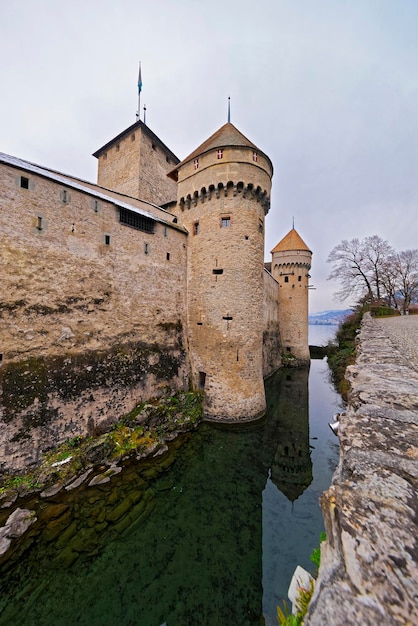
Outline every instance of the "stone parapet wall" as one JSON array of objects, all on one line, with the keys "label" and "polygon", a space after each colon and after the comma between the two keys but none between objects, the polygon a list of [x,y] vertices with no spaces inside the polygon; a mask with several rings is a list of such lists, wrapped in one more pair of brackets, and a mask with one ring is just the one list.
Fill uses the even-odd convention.
[{"label": "stone parapet wall", "polygon": [[418,364],[409,345],[418,346],[418,317],[376,320],[366,315],[363,322],[358,345],[356,364],[348,368],[347,374],[351,387],[347,411],[340,416],[339,438],[341,447],[340,461],[331,486],[322,496],[321,504],[324,515],[327,539],[321,546],[321,566],[309,612],[304,622],[305,626],[360,624],[366,626],[403,624],[408,625],[418,624],[418,551],[417,547],[418,525]]}]

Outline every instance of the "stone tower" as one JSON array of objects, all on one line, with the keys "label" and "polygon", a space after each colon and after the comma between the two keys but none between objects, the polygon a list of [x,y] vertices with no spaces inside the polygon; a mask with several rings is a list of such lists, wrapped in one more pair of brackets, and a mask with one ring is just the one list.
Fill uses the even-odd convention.
[{"label": "stone tower", "polygon": [[207,418],[231,420],[253,419],[265,412],[265,398],[262,369],[264,221],[270,205],[270,193],[273,168],[270,159],[228,121],[168,175],[178,182],[177,206],[175,210],[179,223],[188,229],[188,337],[194,384],[204,390],[204,410]]},{"label": "stone tower", "polygon": [[177,193],[176,186],[172,179],[167,178],[167,173],[180,161],[151,130],[146,124],[139,120],[111,140],[93,154],[98,160],[98,185],[114,190],[126,195],[159,205],[175,200]]},{"label": "stone tower", "polygon": [[312,253],[295,229],[293,229],[280,241],[272,251],[272,274],[279,284],[279,322],[283,352],[291,354],[300,361],[310,361],[308,338],[308,291]]}]

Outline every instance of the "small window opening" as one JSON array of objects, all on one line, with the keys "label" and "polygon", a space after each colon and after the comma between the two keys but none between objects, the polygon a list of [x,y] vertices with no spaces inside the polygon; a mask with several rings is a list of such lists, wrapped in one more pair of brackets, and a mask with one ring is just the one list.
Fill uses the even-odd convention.
[{"label": "small window opening", "polygon": [[262,220],[259,220],[259,232],[262,233],[263,231],[263,224]]},{"label": "small window opening", "polygon": [[21,176],[20,179],[20,187],[25,189],[29,189],[29,178],[25,177],[26,176]]},{"label": "small window opening", "polygon": [[168,251],[166,254],[166,259],[169,260],[170,260],[170,254]]},{"label": "small window opening", "polygon": [[115,146],[116,151],[117,153],[120,149],[120,145],[119,143]]},{"label": "small window opening", "polygon": [[199,387],[200,389],[204,389],[206,380],[206,373],[204,372],[199,372]]},{"label": "small window opening", "polygon": [[67,190],[63,190],[62,193],[62,201],[65,203],[69,202],[68,201],[68,192]]},{"label": "small window opening", "polygon": [[3,358],[3,353],[0,353],[0,364],[2,362]]},{"label": "small window opening", "polygon": [[37,224],[36,228],[40,231],[43,229],[42,222],[42,218],[43,217],[39,216],[37,218]]},{"label": "small window opening", "polygon": [[94,200],[94,212],[97,213],[98,213],[99,209],[99,202],[98,200]]},{"label": "small window opening", "polygon": [[105,235],[105,245],[110,245],[110,239],[111,241],[110,235]]},{"label": "small window opening", "polygon": [[284,282],[288,283],[289,281],[289,277],[287,276],[284,277]]},{"label": "small window opening", "polygon": [[298,281],[301,282],[302,278],[301,276],[298,276]]},{"label": "small window opening", "polygon": [[291,352],[291,348],[290,347],[286,347],[286,350],[289,354]]},{"label": "small window opening", "polygon": [[217,153],[217,157],[218,159],[222,159],[223,157],[223,151],[222,149],[218,149]]},{"label": "small window opening", "polygon": [[221,226],[222,228],[226,228],[230,227],[230,217],[223,217],[221,220]]},{"label": "small window opening", "polygon": [[152,148],[155,152],[156,148],[155,144],[152,144]]},{"label": "small window opening", "polygon": [[202,322],[197,322],[197,325],[202,326]]},{"label": "small window opening", "polygon": [[223,269],[219,269],[217,268],[212,270],[213,274],[219,275],[223,274]]},{"label": "small window opening", "polygon": [[253,154],[253,161],[256,162],[258,161],[258,153],[254,151]]},{"label": "small window opening", "polygon": [[194,169],[197,170],[199,166],[199,161],[198,159],[194,159]]},{"label": "small window opening", "polygon": [[193,227],[193,233],[194,235],[198,235],[200,231],[199,222],[194,222]]},{"label": "small window opening", "polygon": [[171,161],[169,157],[167,155],[166,157],[166,161],[169,165],[171,162]]},{"label": "small window opening", "polygon": [[284,447],[284,452],[287,457],[289,453],[289,447],[287,446]]},{"label": "small window opening", "polygon": [[145,243],[144,246],[144,252],[147,256],[150,252],[150,247],[149,243]]},{"label": "small window opening", "polygon": [[248,240],[249,238],[249,237],[247,234],[245,237],[245,240]]}]

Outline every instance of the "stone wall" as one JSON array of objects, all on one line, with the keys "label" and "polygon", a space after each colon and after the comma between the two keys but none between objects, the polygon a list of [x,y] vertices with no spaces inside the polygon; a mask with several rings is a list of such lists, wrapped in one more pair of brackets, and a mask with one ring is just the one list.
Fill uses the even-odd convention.
[{"label": "stone wall", "polygon": [[[0,308],[0,385],[0,456],[4,469],[14,471],[37,461],[42,451],[69,437],[86,434],[114,421],[133,408],[139,400],[167,392],[167,387],[187,388],[189,371],[184,339],[186,312],[186,232],[174,224],[156,221],[153,234],[120,224],[118,205],[79,189],[18,168],[2,165],[0,169],[0,277],[1,283]],[[22,176],[29,181],[22,188]]]},{"label": "stone wall", "polygon": [[278,283],[268,271],[264,269],[264,303],[263,307],[264,319],[263,350],[263,376],[266,378],[275,372],[281,366],[281,349],[280,340],[279,317],[278,288]]},{"label": "stone wall", "polygon": [[[410,358],[409,341],[416,348],[418,341],[418,317],[375,320],[366,314],[360,334],[356,364],[348,368],[347,377],[351,384],[348,409],[340,418],[339,437],[341,449],[339,465],[330,488],[322,497],[321,503],[324,515],[327,539],[321,546],[321,567],[306,621],[305,626],[361,624],[365,626],[404,624],[418,624],[418,552],[417,548],[418,472],[418,361]],[[401,332],[406,342],[396,341]]]}]

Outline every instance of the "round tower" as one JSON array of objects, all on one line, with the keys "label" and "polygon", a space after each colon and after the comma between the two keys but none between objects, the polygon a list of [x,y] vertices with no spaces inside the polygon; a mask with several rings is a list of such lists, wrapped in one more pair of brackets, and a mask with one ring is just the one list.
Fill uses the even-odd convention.
[{"label": "round tower", "polygon": [[272,274],[279,284],[279,321],[282,349],[285,354],[292,355],[299,361],[310,361],[308,337],[308,302],[309,272],[311,265],[312,253],[295,229],[293,229],[280,241],[272,251]]},{"label": "round tower", "polygon": [[193,380],[204,392],[204,409],[206,418],[232,420],[254,419],[263,414],[266,407],[262,369],[264,220],[270,205],[270,193],[273,168],[269,158],[228,122],[176,167],[169,175],[178,180],[178,198],[176,212],[179,222],[188,229],[188,334]]}]

